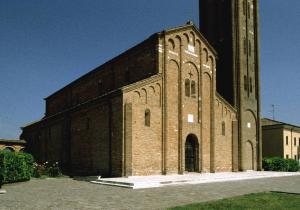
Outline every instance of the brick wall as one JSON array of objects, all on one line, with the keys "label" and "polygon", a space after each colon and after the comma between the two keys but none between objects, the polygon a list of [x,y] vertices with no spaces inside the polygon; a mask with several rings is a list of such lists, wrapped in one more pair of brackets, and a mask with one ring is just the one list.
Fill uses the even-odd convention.
[{"label": "brick wall", "polygon": [[[162,173],[162,123],[161,84],[161,80],[159,77],[152,82],[138,85],[138,86],[124,94],[124,106],[132,108],[127,108],[125,125],[130,132],[125,135],[124,139],[127,150],[125,154],[126,164],[126,175],[153,175]],[[146,125],[145,118],[146,110],[150,115],[150,124]],[[132,123],[130,128],[129,129],[130,123]]]},{"label": "brick wall", "polygon": [[157,73],[157,53],[156,49],[157,43],[157,36],[153,36],[117,57],[111,60],[80,78],[47,98],[46,99],[46,116],[50,116],[73,106],[87,101],[98,96],[131,83],[141,80]]},{"label": "brick wall", "polygon": [[233,121],[236,121],[236,110],[229,105],[224,99],[217,95],[215,102],[215,119],[216,117],[215,132],[216,137],[215,140],[215,168],[216,172],[229,171],[233,171],[233,155],[236,154],[233,149],[237,150],[237,148],[234,148],[233,141],[234,141],[233,134]]}]

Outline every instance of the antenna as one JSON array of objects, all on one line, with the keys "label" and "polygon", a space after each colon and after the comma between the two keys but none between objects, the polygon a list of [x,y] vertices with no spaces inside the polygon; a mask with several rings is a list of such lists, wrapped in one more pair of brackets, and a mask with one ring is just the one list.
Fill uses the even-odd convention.
[{"label": "antenna", "polygon": [[275,105],[274,104],[270,105],[272,106],[272,115],[274,121],[275,119]]}]

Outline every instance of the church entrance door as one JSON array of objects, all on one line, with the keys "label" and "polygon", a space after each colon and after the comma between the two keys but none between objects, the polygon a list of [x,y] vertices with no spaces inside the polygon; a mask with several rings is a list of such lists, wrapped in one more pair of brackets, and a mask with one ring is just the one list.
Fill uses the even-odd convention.
[{"label": "church entrance door", "polygon": [[187,138],[186,140],[185,147],[185,171],[191,172],[195,172],[198,171],[199,150],[199,146],[197,138],[195,135],[190,134]]}]

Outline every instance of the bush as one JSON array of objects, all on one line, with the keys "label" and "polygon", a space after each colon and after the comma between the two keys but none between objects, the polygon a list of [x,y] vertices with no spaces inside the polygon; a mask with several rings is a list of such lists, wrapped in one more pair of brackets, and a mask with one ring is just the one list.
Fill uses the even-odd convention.
[{"label": "bush", "polygon": [[287,171],[292,172],[300,171],[299,170],[299,165],[298,161],[292,159],[288,159],[286,160],[287,166]]},{"label": "bush", "polygon": [[58,162],[51,164],[48,162],[43,163],[45,164],[40,164],[34,163],[33,173],[33,177],[40,178],[42,176],[57,177],[62,175],[61,170],[60,170]]},{"label": "bush", "polygon": [[32,155],[25,153],[3,152],[4,151],[0,152],[0,179],[2,184],[6,183],[10,183],[30,180],[31,175],[33,170],[33,159]]},{"label": "bush", "polygon": [[51,177],[57,177],[61,175],[61,172],[59,167],[58,162],[57,162],[53,164],[48,167],[48,175]]},{"label": "bush", "polygon": [[270,158],[264,158],[263,161],[263,167],[265,171],[282,171],[295,172],[299,170],[299,165],[297,161],[292,159],[284,159],[280,157],[272,157]]}]

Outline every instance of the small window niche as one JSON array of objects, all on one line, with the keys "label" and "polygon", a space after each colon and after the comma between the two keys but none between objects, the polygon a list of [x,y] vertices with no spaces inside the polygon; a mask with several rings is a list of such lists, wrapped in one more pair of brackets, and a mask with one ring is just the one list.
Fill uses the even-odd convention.
[{"label": "small window niche", "polygon": [[151,115],[151,113],[149,109],[146,109],[145,112],[145,126],[150,127]]},{"label": "small window niche", "polygon": [[247,40],[244,36],[244,45],[243,43],[244,47],[243,45],[244,50],[244,54],[247,55],[248,46],[247,45]]},{"label": "small window niche", "polygon": [[189,79],[185,79],[185,95],[186,97],[190,97],[191,93],[190,92],[190,80]]},{"label": "small window niche", "polygon": [[192,80],[191,83],[191,97],[196,98],[196,82]]},{"label": "small window niche", "polygon": [[225,127],[226,129],[225,124],[225,122],[223,120],[222,125],[222,135],[225,136],[226,132]]},{"label": "small window niche", "polygon": [[248,54],[250,58],[252,54],[252,49],[251,42],[249,39],[248,45],[248,49],[249,53]]},{"label": "small window niche", "polygon": [[247,91],[248,90],[248,86],[247,77],[248,76],[244,75],[244,90]]}]

